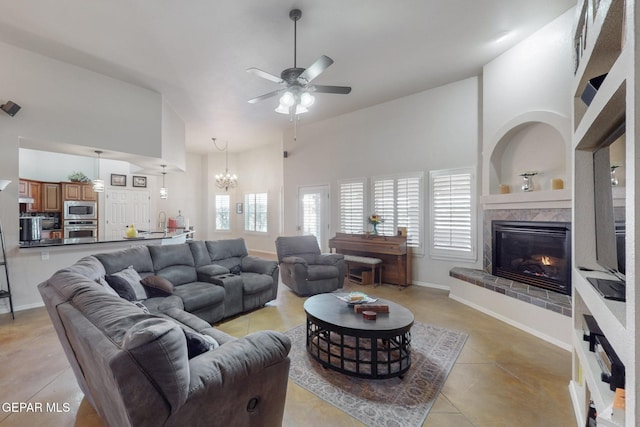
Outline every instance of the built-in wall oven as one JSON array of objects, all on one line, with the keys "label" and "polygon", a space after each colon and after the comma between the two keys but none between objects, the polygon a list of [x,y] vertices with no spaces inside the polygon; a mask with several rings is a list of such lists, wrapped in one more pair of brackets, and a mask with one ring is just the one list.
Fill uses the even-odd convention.
[{"label": "built-in wall oven", "polygon": [[97,220],[97,203],[93,201],[64,201],[63,221],[74,220]]},{"label": "built-in wall oven", "polygon": [[97,220],[83,220],[64,220],[64,239],[81,239],[84,241],[96,240],[98,236],[98,229]]}]

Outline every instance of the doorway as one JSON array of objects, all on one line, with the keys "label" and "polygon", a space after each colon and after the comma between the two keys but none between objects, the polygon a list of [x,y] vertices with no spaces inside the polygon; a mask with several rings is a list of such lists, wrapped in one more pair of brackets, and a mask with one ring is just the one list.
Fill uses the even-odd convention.
[{"label": "doorway", "polygon": [[139,230],[150,231],[150,192],[147,190],[118,190],[110,189],[105,192],[105,231],[104,238],[108,240],[115,240],[122,239],[128,226],[132,224]]},{"label": "doorway", "polygon": [[330,227],[330,194],[329,185],[323,186],[301,187],[300,186],[298,196],[299,205],[298,210],[298,232],[302,235],[312,235],[316,237],[320,248],[322,252],[328,252],[328,243]]}]

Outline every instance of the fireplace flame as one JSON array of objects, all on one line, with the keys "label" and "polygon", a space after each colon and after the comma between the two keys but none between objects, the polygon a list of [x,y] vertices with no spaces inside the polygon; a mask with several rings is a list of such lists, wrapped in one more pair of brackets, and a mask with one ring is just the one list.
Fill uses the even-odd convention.
[{"label": "fireplace flame", "polygon": [[541,261],[542,264],[546,266],[550,266],[551,265],[551,261],[549,256],[542,256]]}]

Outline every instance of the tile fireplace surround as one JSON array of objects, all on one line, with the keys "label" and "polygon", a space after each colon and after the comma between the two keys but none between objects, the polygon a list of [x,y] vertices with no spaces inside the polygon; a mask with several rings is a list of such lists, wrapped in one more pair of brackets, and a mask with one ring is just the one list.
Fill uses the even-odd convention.
[{"label": "tile fireplace surround", "polygon": [[492,235],[491,224],[493,220],[516,221],[571,222],[571,209],[565,208],[541,208],[539,209],[506,209],[484,210],[483,231],[483,270],[455,267],[450,272],[450,276],[501,294],[556,312],[565,316],[571,317],[571,296],[565,295],[530,285],[492,275]]}]

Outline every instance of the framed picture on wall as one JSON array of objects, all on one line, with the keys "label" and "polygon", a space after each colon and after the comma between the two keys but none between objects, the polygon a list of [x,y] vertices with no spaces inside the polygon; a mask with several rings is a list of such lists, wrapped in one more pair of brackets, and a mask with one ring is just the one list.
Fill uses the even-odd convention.
[{"label": "framed picture on wall", "polygon": [[236,214],[243,214],[243,203],[236,203]]},{"label": "framed picture on wall", "polygon": [[126,175],[118,174],[111,174],[111,186],[121,186],[125,187],[126,185]]},{"label": "framed picture on wall", "polygon": [[146,188],[147,186],[147,177],[141,176],[133,176],[132,179],[132,186],[135,187]]}]

